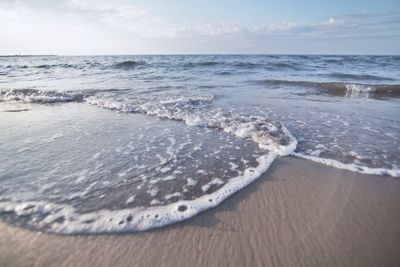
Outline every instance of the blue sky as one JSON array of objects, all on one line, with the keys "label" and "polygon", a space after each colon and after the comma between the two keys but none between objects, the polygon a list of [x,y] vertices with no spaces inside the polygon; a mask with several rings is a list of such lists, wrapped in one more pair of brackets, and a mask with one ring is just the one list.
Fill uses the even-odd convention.
[{"label": "blue sky", "polygon": [[323,54],[400,54],[400,2],[393,0],[372,1],[368,0],[337,0],[333,1],[299,0],[264,1],[258,0],[204,0],[200,1],[188,0],[118,0],[114,1],[96,0],[0,0],[0,54],[165,54],[210,53]]}]

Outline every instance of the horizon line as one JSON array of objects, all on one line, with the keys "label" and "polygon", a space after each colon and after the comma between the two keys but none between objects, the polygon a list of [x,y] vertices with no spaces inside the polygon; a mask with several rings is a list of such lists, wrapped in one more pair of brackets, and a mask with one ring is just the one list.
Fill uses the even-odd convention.
[{"label": "horizon line", "polygon": [[400,54],[375,54],[361,53],[357,54],[345,53],[314,53],[316,54],[310,53],[152,53],[130,54],[125,54],[121,53],[121,54],[115,53],[117,54],[0,54],[0,57],[31,57],[52,56],[56,57],[57,56],[64,56],[68,57],[69,56],[217,56],[221,55],[232,56],[277,56],[275,55],[282,56],[400,56]]}]

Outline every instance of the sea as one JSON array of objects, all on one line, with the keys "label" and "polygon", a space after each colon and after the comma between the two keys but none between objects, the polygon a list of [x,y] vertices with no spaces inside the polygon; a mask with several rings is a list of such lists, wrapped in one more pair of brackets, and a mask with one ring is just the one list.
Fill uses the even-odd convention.
[{"label": "sea", "polygon": [[62,234],[126,233],[146,230],[182,221],[215,206],[265,173],[276,158],[288,156],[297,157],[353,172],[376,175],[376,179],[397,179],[400,175],[400,56],[318,55],[129,55],[125,56],[20,56],[0,57],[0,219],[6,223],[34,230]]}]

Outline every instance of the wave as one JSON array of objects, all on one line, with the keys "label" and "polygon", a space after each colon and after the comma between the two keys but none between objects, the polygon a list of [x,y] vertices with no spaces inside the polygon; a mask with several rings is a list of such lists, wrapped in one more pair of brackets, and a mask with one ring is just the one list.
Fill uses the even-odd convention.
[{"label": "wave", "polygon": [[251,140],[258,144],[260,148],[271,151],[283,156],[288,154],[296,147],[297,141],[282,124],[259,116],[248,116],[226,111],[219,108],[214,108],[209,105],[214,99],[214,95],[184,97],[168,97],[148,99],[143,98],[129,99],[91,95],[87,93],[63,91],[45,91],[33,89],[10,89],[10,90],[0,90],[0,102],[7,102],[30,103],[37,103],[41,104],[63,102],[80,102],[84,101],[90,104],[107,109],[122,112],[144,114],[177,121],[182,121],[191,126],[197,126],[218,129],[234,135],[241,138]]},{"label": "wave", "polygon": [[31,89],[21,89],[16,90],[1,91],[0,96],[4,96],[6,92],[13,97],[1,99],[5,101],[15,101],[16,94],[19,102],[36,103],[50,103],[46,101],[36,100],[36,95],[44,98],[65,99],[62,97],[70,97],[68,101],[57,101],[62,102],[74,101],[83,102],[103,108],[120,112],[144,114],[162,119],[181,121],[190,126],[208,128],[223,131],[243,139],[255,142],[265,153],[257,158],[258,165],[244,170],[243,174],[232,178],[223,186],[211,194],[205,194],[193,200],[182,200],[162,206],[146,207],[139,207],[131,209],[113,210],[102,210],[84,213],[77,212],[72,206],[41,201],[33,201],[21,203],[11,202],[0,202],[0,213],[5,216],[13,216],[22,219],[33,228],[40,229],[50,232],[66,234],[111,233],[133,231],[141,231],[164,226],[190,218],[205,210],[209,209],[218,205],[231,195],[240,190],[258,178],[266,171],[277,156],[292,155],[316,161],[328,165],[357,172],[381,175],[400,176],[399,170],[374,169],[355,165],[344,164],[334,160],[323,159],[295,153],[297,141],[287,129],[279,122],[263,117],[229,112],[211,105],[215,99],[214,95],[187,96],[173,97],[161,97],[128,99],[120,97],[95,94],[90,95],[83,93],[52,91],[43,91]]},{"label": "wave", "polygon": [[262,66],[262,64],[253,63],[249,62],[236,62],[231,64],[233,65],[231,66],[244,69],[250,69],[257,68]]},{"label": "wave", "polygon": [[87,103],[108,109],[123,112],[144,114],[177,121],[182,121],[191,126],[197,126],[218,129],[244,139],[252,140],[261,148],[282,156],[288,155],[297,146],[297,141],[282,124],[262,117],[241,115],[233,112],[227,112],[218,108],[213,108],[208,105],[215,96],[180,97],[175,98],[151,99],[153,100],[143,99],[128,100],[95,96],[91,96],[85,99]]},{"label": "wave", "polygon": [[137,98],[131,100],[100,96],[79,92],[57,91],[45,91],[33,89],[11,89],[0,91],[0,101],[5,102],[32,103],[44,104],[62,102],[86,102],[106,109],[129,113],[139,113],[177,121],[182,121],[191,126],[207,127],[221,130],[241,138],[251,140],[258,144],[262,149],[273,151],[277,154],[282,155],[286,155],[296,147],[297,141],[282,124],[262,117],[241,115],[233,112],[227,112],[218,108],[214,108],[209,105],[214,99],[214,95],[185,97],[168,97],[148,99]]},{"label": "wave", "polygon": [[136,61],[128,60],[130,61],[125,61],[113,64],[112,67],[112,68],[116,69],[120,69],[127,70],[135,68],[138,66],[143,65],[146,63],[142,61]]},{"label": "wave", "polygon": [[214,61],[205,61],[203,62],[191,62],[183,64],[184,69],[185,68],[193,68],[214,67],[226,67],[230,68],[249,69],[253,69],[261,66],[263,65],[255,63],[238,61],[234,62]]},{"label": "wave", "polygon": [[270,68],[278,70],[283,69],[288,69],[299,70],[299,64],[294,62],[275,62],[277,63],[269,64],[268,65]]},{"label": "wave", "polygon": [[223,62],[213,61],[205,61],[203,62],[190,62],[183,64],[183,67],[188,68],[205,67],[215,66],[219,65],[223,65]]},{"label": "wave", "polygon": [[37,229],[60,234],[119,233],[123,232],[144,231],[150,229],[164,226],[188,219],[206,210],[219,205],[227,198],[236,192],[240,190],[261,176],[269,167],[275,157],[274,155],[263,155],[258,158],[258,166],[246,169],[242,175],[232,178],[222,187],[213,193],[204,195],[192,200],[183,200],[173,203],[161,206],[116,210],[103,210],[84,213],[78,213],[71,205],[65,204],[59,204],[43,201],[30,201],[21,203],[15,202],[0,202],[0,212],[3,216],[10,217],[15,222],[17,218],[24,218],[25,225],[33,229]]},{"label": "wave", "polygon": [[326,63],[334,64],[338,64],[342,65],[343,64],[343,60],[337,59],[327,59],[323,61]]},{"label": "wave", "polygon": [[79,66],[70,64],[44,64],[35,66],[33,67],[37,68],[44,69],[57,68],[55,67],[62,68],[79,68]]},{"label": "wave", "polygon": [[234,73],[235,72],[225,71],[221,71],[219,72],[214,73],[217,75],[224,76],[226,76],[233,75]]},{"label": "wave", "polygon": [[205,61],[203,62],[191,62],[183,64],[183,67],[187,68],[208,67],[215,67],[219,66],[224,67],[244,69],[248,69],[265,68],[273,70],[288,69],[298,69],[298,64],[294,63],[281,62],[259,63],[255,63],[243,61],[226,62],[224,61]]},{"label": "wave", "polygon": [[348,96],[349,92],[367,92],[371,94],[368,96],[384,97],[400,97],[400,84],[361,84],[338,82],[324,82],[302,81],[280,80],[270,79],[265,80],[256,81],[256,83],[269,86],[292,86],[308,88],[317,89],[324,91],[324,92],[340,96]]},{"label": "wave", "polygon": [[170,224],[190,218],[205,210],[209,209],[218,205],[228,197],[246,186],[258,178],[265,172],[276,157],[288,155],[293,152],[297,145],[297,141],[282,124],[263,117],[243,115],[213,107],[211,104],[214,99],[214,95],[169,97],[146,99],[136,99],[132,100],[121,98],[93,95],[85,98],[84,102],[103,108],[121,112],[145,114],[159,118],[185,122],[188,126],[203,127],[224,131],[240,138],[253,141],[265,152],[256,158],[258,165],[244,169],[242,174],[229,179],[227,183],[211,194],[205,194],[192,200],[183,200],[165,205],[152,207],[139,207],[131,209],[95,211],[81,214],[70,205],[39,201],[30,201],[21,203],[11,202],[0,202],[0,214],[11,217],[13,221],[22,217],[29,228],[64,234],[110,233],[133,231],[141,231]]},{"label": "wave", "polygon": [[5,110],[2,112],[15,113],[20,112],[29,111],[29,109],[7,109],[9,110]]},{"label": "wave", "polygon": [[386,77],[378,76],[374,75],[358,74],[340,73],[334,73],[329,75],[329,77],[335,78],[338,79],[348,79],[360,81],[393,81],[394,79]]},{"label": "wave", "polygon": [[44,104],[48,103],[67,102],[80,102],[84,100],[85,95],[81,93],[76,92],[62,91],[46,91],[34,89],[9,89],[7,90],[0,90],[0,102],[8,102],[31,103],[40,103]]},{"label": "wave", "polygon": [[[206,127],[224,131],[240,138],[250,140],[258,144],[260,148],[281,156],[289,155],[297,147],[297,141],[281,123],[262,117],[245,115],[233,112],[228,112],[210,105],[214,99],[214,95],[196,96],[164,97],[128,99],[113,97],[107,97],[100,94],[101,91],[80,92],[46,91],[31,89],[0,90],[0,102],[37,103],[41,104],[63,102],[83,102],[103,108],[120,112],[144,114],[170,120],[181,121],[190,126]],[[376,93],[372,90],[400,90],[398,85],[380,85],[378,89],[367,86],[341,83],[320,83],[299,81],[266,80],[268,84],[281,85],[279,84],[313,87],[319,87],[328,90],[339,90],[348,96],[356,96],[361,94]],[[315,161],[336,167],[369,174],[399,176],[398,171],[385,169],[370,170],[371,168],[360,166],[347,166],[339,164],[325,163],[335,161],[328,159],[319,159]]]},{"label": "wave", "polygon": [[333,159],[321,158],[313,156],[301,154],[302,153],[293,152],[291,155],[301,158],[309,160],[329,166],[331,166],[340,169],[348,170],[354,172],[373,175],[386,176],[384,175],[395,177],[400,177],[400,169],[394,169],[376,168],[372,168],[364,166],[362,166],[354,164],[346,164],[339,161]]}]

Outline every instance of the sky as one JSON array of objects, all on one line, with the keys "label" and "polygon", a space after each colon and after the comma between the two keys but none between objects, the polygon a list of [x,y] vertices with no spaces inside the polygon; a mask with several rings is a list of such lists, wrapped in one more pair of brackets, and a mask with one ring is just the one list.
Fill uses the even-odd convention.
[{"label": "sky", "polygon": [[98,0],[0,0],[0,55],[13,54],[99,55],[132,54],[400,54],[400,0],[395,0],[234,0],[116,0],[112,1]]}]

